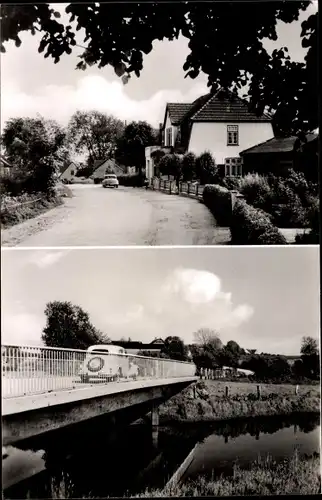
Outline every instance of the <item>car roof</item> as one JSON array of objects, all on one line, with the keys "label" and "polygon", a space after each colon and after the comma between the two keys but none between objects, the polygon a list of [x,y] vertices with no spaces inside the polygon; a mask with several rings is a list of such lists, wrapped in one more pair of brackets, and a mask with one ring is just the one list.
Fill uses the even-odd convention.
[{"label": "car roof", "polygon": [[110,352],[111,353],[117,353],[125,351],[125,350],[123,347],[110,344],[99,344],[101,345],[96,345],[90,346],[87,350],[90,352],[94,350],[106,350]]}]

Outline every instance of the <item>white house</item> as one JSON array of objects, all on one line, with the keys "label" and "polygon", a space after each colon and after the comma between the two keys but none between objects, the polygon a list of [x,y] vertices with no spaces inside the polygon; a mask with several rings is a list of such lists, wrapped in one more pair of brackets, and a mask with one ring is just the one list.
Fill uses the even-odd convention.
[{"label": "white house", "polygon": [[71,181],[75,176],[77,171],[77,167],[75,163],[73,162],[71,162],[63,171],[59,177],[59,180],[62,181]]},{"label": "white house", "polygon": [[[173,152],[181,153],[192,152],[199,155],[206,151],[211,152],[218,166],[224,168],[224,175],[242,175],[242,160],[239,154],[243,150],[274,137],[271,119],[267,114],[257,115],[249,110],[248,102],[227,91],[221,90],[215,93],[209,93],[199,98],[192,103],[170,103],[166,105],[164,121],[162,127],[162,147],[171,147]],[[146,168],[149,172],[148,178],[154,177],[154,164],[151,160],[151,147],[146,149]]]}]

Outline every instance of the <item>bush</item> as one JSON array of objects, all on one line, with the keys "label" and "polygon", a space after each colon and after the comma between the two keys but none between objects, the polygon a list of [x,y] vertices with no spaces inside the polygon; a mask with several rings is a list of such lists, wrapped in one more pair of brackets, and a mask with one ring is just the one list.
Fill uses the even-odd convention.
[{"label": "bush", "polygon": [[143,176],[138,173],[134,173],[136,174],[125,174],[118,176],[118,180],[120,185],[124,186],[135,187],[142,187],[144,184],[145,179],[144,176]]},{"label": "bush", "polygon": [[200,184],[204,185],[208,183],[212,183],[217,182],[218,172],[215,162],[215,160],[210,152],[206,151],[196,158],[195,168],[196,170],[196,175],[200,182]]},{"label": "bush", "polygon": [[229,225],[231,220],[232,210],[232,196],[229,190],[221,186],[217,185],[206,185],[203,192],[203,200],[205,205],[207,206],[214,216],[218,224],[225,226]]},{"label": "bush", "polygon": [[184,182],[188,181],[192,181],[196,176],[196,157],[193,152],[189,152],[184,155],[182,159],[182,179]]},{"label": "bush", "polygon": [[271,192],[271,188],[266,178],[257,174],[248,174],[240,180],[239,183],[239,190],[244,197],[247,203],[254,206],[256,208],[260,208],[264,210],[268,208]]},{"label": "bush", "polygon": [[232,241],[232,244],[241,245],[286,245],[286,241],[284,237],[272,223],[268,214],[247,204],[244,200],[238,200],[235,205],[232,214],[230,229]]},{"label": "bush", "polygon": [[224,177],[219,180],[219,184],[223,187],[224,187],[230,190],[235,190],[240,191],[240,187],[242,180],[241,178],[233,176],[227,176],[225,177]]}]

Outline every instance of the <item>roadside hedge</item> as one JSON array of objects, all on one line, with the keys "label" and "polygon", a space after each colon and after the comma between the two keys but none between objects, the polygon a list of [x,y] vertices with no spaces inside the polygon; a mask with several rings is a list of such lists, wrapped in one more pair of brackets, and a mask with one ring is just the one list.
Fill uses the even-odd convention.
[{"label": "roadside hedge", "polygon": [[231,221],[232,211],[232,197],[231,193],[227,188],[217,185],[207,184],[204,189],[203,194],[203,200],[205,205],[207,206],[214,216],[218,224],[222,226],[229,226]]},{"label": "roadside hedge", "polygon": [[138,173],[134,173],[136,174],[127,174],[119,175],[118,178],[119,184],[123,186],[136,187],[142,187],[144,184],[145,178],[143,174],[143,176]]},{"label": "roadside hedge", "polygon": [[231,237],[231,243],[237,245],[286,245],[287,243],[284,237],[272,223],[269,215],[260,209],[256,209],[248,204],[243,200],[237,200],[233,210],[230,227]]}]

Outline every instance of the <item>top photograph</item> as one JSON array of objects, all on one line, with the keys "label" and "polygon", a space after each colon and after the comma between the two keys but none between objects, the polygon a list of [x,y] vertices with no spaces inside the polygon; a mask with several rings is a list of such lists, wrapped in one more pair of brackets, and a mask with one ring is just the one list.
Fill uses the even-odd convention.
[{"label": "top photograph", "polygon": [[319,245],[319,165],[318,85],[318,2],[298,1],[200,2],[26,4],[1,6],[1,131],[0,137],[1,247],[52,247],[262,245]]}]

